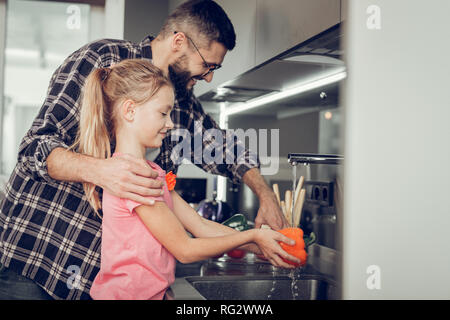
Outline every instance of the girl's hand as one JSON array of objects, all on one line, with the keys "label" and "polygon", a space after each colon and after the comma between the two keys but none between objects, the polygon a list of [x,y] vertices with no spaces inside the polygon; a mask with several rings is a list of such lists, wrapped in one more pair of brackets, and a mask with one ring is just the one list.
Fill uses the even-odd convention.
[{"label": "girl's hand", "polygon": [[162,192],[163,181],[155,180],[158,176],[158,172],[152,169],[144,159],[139,159],[127,154],[124,154],[103,160],[101,164],[97,173],[99,182],[98,185],[112,194],[120,198],[124,198],[148,205],[153,205],[155,201],[144,197],[153,196],[161,196]]},{"label": "girl's hand", "polygon": [[299,259],[289,254],[281,248],[278,242],[280,241],[285,243],[289,245],[294,245],[295,241],[276,231],[268,229],[255,229],[256,233],[255,237],[255,241],[261,250],[265,258],[273,265],[278,267],[289,268],[294,268],[296,267],[285,262],[280,258],[283,258],[289,260],[298,264],[301,263]]}]

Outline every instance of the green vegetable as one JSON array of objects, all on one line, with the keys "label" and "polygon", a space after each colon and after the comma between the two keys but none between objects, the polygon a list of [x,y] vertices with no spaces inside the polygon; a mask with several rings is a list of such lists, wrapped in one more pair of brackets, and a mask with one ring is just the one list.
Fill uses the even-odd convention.
[{"label": "green vegetable", "polygon": [[316,242],[316,236],[314,232],[311,232],[309,236],[304,235],[303,239],[304,239],[305,244],[305,248],[306,248]]},{"label": "green vegetable", "polygon": [[[242,214],[236,214],[231,217],[222,223],[222,224],[239,231],[242,231],[251,229],[249,225],[248,224],[246,217]],[[305,235],[303,237],[305,244],[305,249],[316,242],[316,236],[314,232],[310,232],[309,236]]]},{"label": "green vegetable", "polygon": [[236,214],[234,215],[222,223],[222,224],[239,231],[242,231],[250,229],[249,225],[248,225],[246,217],[242,214]]}]

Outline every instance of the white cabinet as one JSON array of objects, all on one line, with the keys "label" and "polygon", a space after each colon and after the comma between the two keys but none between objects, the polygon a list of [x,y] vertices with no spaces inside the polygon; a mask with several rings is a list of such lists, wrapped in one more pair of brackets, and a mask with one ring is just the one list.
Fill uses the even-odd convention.
[{"label": "white cabinet", "polygon": [[256,63],[257,65],[308,39],[317,34],[340,22],[340,0],[279,0],[275,1],[271,0],[257,0],[257,7],[256,36]]},{"label": "white cabinet", "polygon": [[347,19],[348,11],[348,0],[341,0],[341,12],[340,14],[341,18],[341,22]]},{"label": "white cabinet", "polygon": [[215,72],[212,83],[200,82],[196,84],[195,91],[197,97],[210,90],[211,90],[275,56],[329,28],[341,21],[341,0],[244,0],[216,0],[227,13],[234,26],[237,37],[237,41],[235,49],[227,53],[223,64],[223,68]]}]

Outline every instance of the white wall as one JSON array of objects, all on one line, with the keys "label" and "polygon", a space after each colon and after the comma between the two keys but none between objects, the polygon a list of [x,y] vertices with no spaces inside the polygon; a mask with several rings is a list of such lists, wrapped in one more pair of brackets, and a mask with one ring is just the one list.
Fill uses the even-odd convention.
[{"label": "white wall", "polygon": [[[346,113],[345,146],[345,186],[343,234],[343,299],[450,299],[450,294],[450,205],[448,201],[450,193],[450,94],[449,87],[450,61],[449,57],[450,2],[446,0],[423,1],[419,0],[354,0],[349,2],[346,49],[348,69],[348,77],[343,104]],[[372,30],[367,27],[367,22],[373,14],[366,11],[372,4],[380,8],[381,28]],[[377,274],[367,274],[367,268],[373,264],[379,269],[380,288],[368,289],[367,280],[374,280]],[[376,20],[369,20],[369,26],[376,26]]]},{"label": "white wall", "polygon": [[[3,124],[3,111],[4,105],[3,101],[4,89],[4,58],[5,46],[6,34],[5,30],[6,22],[6,0],[0,0],[0,150],[2,150],[2,146],[3,138],[2,140]],[[0,158],[0,174],[3,173],[2,166],[3,164]],[[1,187],[1,181],[0,183],[0,189]]]},{"label": "white wall", "polygon": [[167,13],[171,14],[176,8],[177,7],[186,1],[187,0],[168,0],[168,8],[169,12]]},{"label": "white wall", "polygon": [[168,1],[154,0],[133,0],[125,2],[125,14],[124,35],[124,39],[138,43],[145,37],[148,35],[157,36],[162,26],[168,15],[169,5]]},{"label": "white wall", "polygon": [[104,36],[105,38],[120,39],[124,39],[124,24],[125,4],[125,0],[105,0],[105,23]]}]

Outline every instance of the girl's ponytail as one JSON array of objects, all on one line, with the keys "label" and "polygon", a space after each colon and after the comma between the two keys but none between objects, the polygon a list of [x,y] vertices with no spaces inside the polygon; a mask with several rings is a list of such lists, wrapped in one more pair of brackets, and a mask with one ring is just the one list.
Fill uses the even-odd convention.
[{"label": "girl's ponytail", "polygon": [[[111,146],[115,141],[115,134],[119,110],[115,106],[125,99],[130,99],[139,105],[149,101],[156,92],[163,86],[173,87],[170,81],[163,73],[149,61],[142,59],[126,59],[110,68],[102,68],[93,70],[86,79],[82,94],[80,117],[80,123],[75,143],[68,149],[100,159],[105,159],[111,157]],[[95,184],[83,183],[83,187],[89,202],[99,217],[98,209],[102,206]]]},{"label": "girl's ponytail", "polygon": [[[104,92],[104,82],[106,81],[111,70],[110,68],[99,68],[91,72],[87,78],[83,89],[82,106],[80,113],[80,121],[77,139],[74,145],[79,153],[85,154],[98,158],[105,159],[111,157],[111,142],[113,138],[109,133],[113,134],[114,130],[110,104]],[[100,217],[98,211],[101,207],[100,197],[95,185],[90,183],[83,183],[83,188],[89,202],[95,210],[96,214]]]}]

